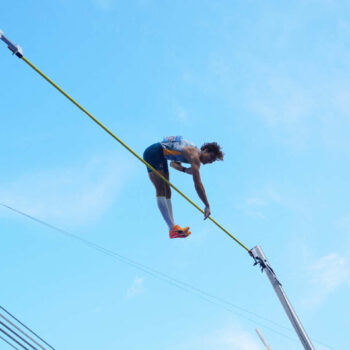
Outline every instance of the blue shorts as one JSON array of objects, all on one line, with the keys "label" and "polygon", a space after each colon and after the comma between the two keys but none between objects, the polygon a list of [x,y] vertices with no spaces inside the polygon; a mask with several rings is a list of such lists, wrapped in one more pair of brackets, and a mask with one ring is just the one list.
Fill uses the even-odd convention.
[{"label": "blue shorts", "polygon": [[[148,163],[154,168],[157,170],[163,171],[164,173],[168,173],[169,171],[167,161],[164,156],[163,153],[163,148],[161,144],[159,143],[155,143],[147,148],[144,152],[143,155],[143,159]],[[147,167],[148,172],[152,172],[152,170]]]}]

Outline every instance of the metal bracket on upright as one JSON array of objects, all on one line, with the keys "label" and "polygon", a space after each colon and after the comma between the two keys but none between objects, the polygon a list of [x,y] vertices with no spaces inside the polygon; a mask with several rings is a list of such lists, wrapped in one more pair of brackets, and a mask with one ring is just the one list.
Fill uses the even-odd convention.
[{"label": "metal bracket on upright", "polygon": [[13,44],[10,40],[9,41],[1,30],[0,31],[0,40],[1,40],[6,44],[13,54],[20,58],[24,57],[23,56],[23,53],[22,48],[18,45]]},{"label": "metal bracket on upright", "polygon": [[285,311],[297,334],[305,350],[315,350],[303,327],[295,312],[284,291],[281,284],[276,275],[274,271],[271,267],[263,251],[260,246],[256,246],[249,251],[249,253],[255,261],[255,265],[260,265],[262,272],[265,272],[271,283]]}]

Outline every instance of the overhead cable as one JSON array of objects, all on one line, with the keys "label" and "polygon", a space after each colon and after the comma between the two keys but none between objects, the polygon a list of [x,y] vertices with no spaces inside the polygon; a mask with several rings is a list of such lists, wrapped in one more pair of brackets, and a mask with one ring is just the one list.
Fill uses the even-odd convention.
[{"label": "overhead cable", "polygon": [[[23,334],[24,335],[34,343],[39,346],[42,350],[46,350],[46,348],[45,348],[34,339],[27,334],[13,323],[3,315],[0,312],[0,317],[2,318],[7,322],[13,327]],[[37,336],[38,338],[44,342],[46,341],[42,340],[39,336]],[[1,306],[0,307],[0,308],[4,310]],[[16,319],[17,323],[18,322],[17,319]]]},{"label": "overhead cable", "polygon": [[[50,348],[53,350],[55,350],[55,348],[53,347],[41,337],[27,326],[12,314],[6,309],[2,306],[0,306],[1,311],[2,310],[11,317],[22,326],[36,337]],[[0,204],[2,205],[1,202]]]},{"label": "overhead cable", "polygon": [[0,335],[0,339],[2,340],[14,349],[19,350],[18,348],[17,348],[3,337]]},{"label": "overhead cable", "polygon": [[29,348],[28,348],[23,345],[13,337],[0,327],[0,332],[2,332],[4,334],[10,339],[17,344],[22,348],[26,350],[29,350]]},{"label": "overhead cable", "polygon": [[[257,318],[281,329],[291,332],[291,329],[266,318],[246,309],[236,305],[224,299],[213,295],[187,283],[179,280],[170,276],[122,255],[112,250],[106,248],[60,228],[17,209],[10,206],[4,203],[0,202],[0,205],[18,214],[49,228],[81,243],[105,255],[109,256],[126,264],[142,271],[154,277],[189,293],[197,296],[210,303],[218,306],[226,310],[242,317],[255,324],[258,324],[267,329],[279,335],[295,342],[297,341],[296,339],[276,330],[260,321],[254,320],[243,314],[245,313]],[[335,349],[319,341],[316,341],[319,343],[330,349]]]},{"label": "overhead cable", "polygon": [[34,350],[37,350],[37,348],[29,343],[28,341],[21,336],[15,331],[8,326],[4,323],[1,321],[0,320],[0,325],[1,325],[7,329],[9,331],[16,336],[22,341],[29,346]]}]

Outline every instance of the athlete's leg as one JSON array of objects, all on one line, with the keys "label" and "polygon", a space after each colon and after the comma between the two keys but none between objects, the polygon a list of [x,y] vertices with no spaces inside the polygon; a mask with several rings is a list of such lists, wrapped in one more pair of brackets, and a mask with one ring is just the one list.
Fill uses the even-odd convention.
[{"label": "athlete's leg", "polygon": [[[159,176],[152,172],[149,172],[149,177],[151,181],[155,187],[156,190],[157,204],[160,211],[169,228],[169,232],[174,226],[174,222],[172,214],[167,203],[166,195],[167,193],[167,187],[169,187]],[[165,173],[164,171],[158,170],[160,174],[166,178],[169,178],[169,173]]]},{"label": "athlete's leg", "polygon": [[[169,237],[172,238],[186,237],[190,234],[189,227],[183,228],[179,226],[174,224],[171,202],[171,190],[169,185],[155,173],[148,168],[147,168],[150,179],[154,186],[156,190],[157,202],[158,207],[169,228]],[[145,151],[143,155],[144,160],[154,167],[162,176],[169,180],[169,174],[168,165],[166,160],[163,155],[163,149],[160,143],[158,143],[148,147]]]},{"label": "athlete's leg", "polygon": [[[163,180],[159,176],[152,172],[149,172],[149,176],[151,181],[155,187],[156,191],[157,199],[157,203],[160,210],[162,214],[164,219],[168,225],[169,229],[169,234],[170,238],[184,238],[190,235],[189,227],[182,228],[179,226],[174,224],[174,221],[172,211],[171,198],[171,193],[170,186]],[[159,173],[169,180],[169,173],[161,170],[158,170]]]},{"label": "athlete's leg", "polygon": [[[155,188],[157,197],[161,196],[166,197],[167,190],[166,189],[166,185],[167,185],[158,175],[153,172],[149,172],[149,177]],[[165,173],[165,172],[161,170],[157,170],[162,176],[168,179],[169,177],[169,173]]]},{"label": "athlete's leg", "polygon": [[[174,221],[173,212],[171,198],[171,188],[166,182],[165,186],[166,184],[165,192],[166,200],[169,210],[171,217],[174,223]],[[166,173],[166,179],[169,180],[169,173]]]}]

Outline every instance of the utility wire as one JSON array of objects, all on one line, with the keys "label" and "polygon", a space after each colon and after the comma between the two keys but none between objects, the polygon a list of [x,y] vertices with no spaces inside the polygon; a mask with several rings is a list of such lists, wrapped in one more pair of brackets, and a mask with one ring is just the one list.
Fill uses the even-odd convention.
[{"label": "utility wire", "polygon": [[9,342],[4,338],[0,335],[0,339],[7,343],[9,345],[13,348],[17,350],[20,350],[14,346],[14,345]]},{"label": "utility wire", "polygon": [[[219,297],[213,295],[189,284],[181,281],[168,275],[126,257],[118,253],[76,235],[30,215],[1,202],[0,205],[18,214],[49,228],[81,243],[105,255],[109,256],[126,264],[142,271],[154,277],[189,293],[197,296],[210,303],[218,306],[226,310],[242,317],[255,324],[257,324],[279,335],[295,342],[299,342],[295,338],[291,337],[272,328],[263,323],[252,319],[241,313],[242,312],[262,320],[289,332],[293,332],[290,328],[286,327],[246,309],[245,309]],[[330,349],[336,350],[334,348],[319,341],[313,340]]]},{"label": "utility wire", "polygon": [[[34,343],[40,347],[41,349],[46,350],[46,348],[45,348],[35,340],[23,331],[13,323],[9,320],[3,315],[0,312],[0,317],[7,321],[10,325],[16,329],[24,335]],[[3,308],[0,305],[0,307],[2,310]],[[40,340],[41,340],[41,338],[37,336]]]},{"label": "utility wire", "polygon": [[0,327],[0,332],[2,332],[4,334],[14,342],[24,349],[26,350],[30,350],[28,348],[23,345],[14,338],[4,330]]},{"label": "utility wire", "polygon": [[[18,319],[12,314],[2,306],[0,306],[0,309],[7,313],[10,316],[16,321],[20,324],[26,329],[39,339],[45,344],[53,350],[56,350],[48,343],[32,330]],[[1,202],[0,204],[3,205]]]},{"label": "utility wire", "polygon": [[21,336],[9,327],[4,323],[1,321],[0,320],[0,324],[13,334],[17,336],[20,339],[34,350],[37,350],[37,348],[32,345],[26,340]]}]

